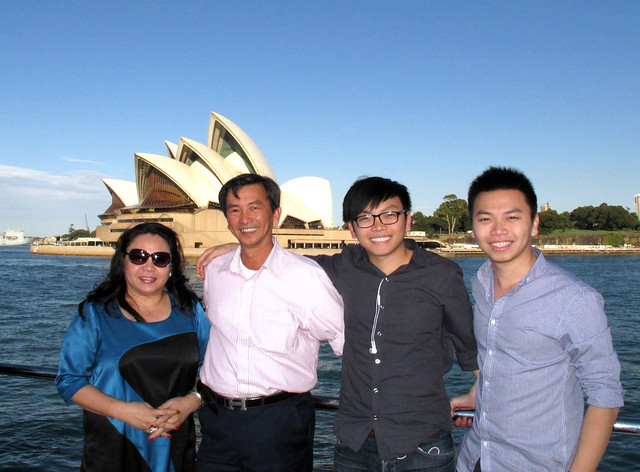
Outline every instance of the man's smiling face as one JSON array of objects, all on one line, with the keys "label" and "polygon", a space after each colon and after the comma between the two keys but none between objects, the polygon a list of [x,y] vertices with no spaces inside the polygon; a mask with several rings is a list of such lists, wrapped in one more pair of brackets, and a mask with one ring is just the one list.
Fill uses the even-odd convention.
[{"label": "man's smiling face", "polygon": [[511,189],[482,192],[479,193],[474,202],[472,220],[473,229],[472,234],[480,247],[487,255],[494,264],[516,263],[530,264],[532,237],[538,234],[538,215],[531,219],[531,211],[523,193],[519,190]]},{"label": "man's smiling face", "polygon": [[264,185],[257,183],[238,188],[237,197],[230,190],[227,196],[227,203],[226,216],[228,223],[228,228],[238,240],[242,248],[254,248],[272,246],[272,228],[279,220],[281,209],[272,210]]}]

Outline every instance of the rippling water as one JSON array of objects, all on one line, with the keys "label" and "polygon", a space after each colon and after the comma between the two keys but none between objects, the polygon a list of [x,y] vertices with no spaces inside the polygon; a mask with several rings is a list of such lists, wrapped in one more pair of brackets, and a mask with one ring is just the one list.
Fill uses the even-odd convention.
[{"label": "rippling water", "polygon": [[[59,349],[68,324],[76,312],[77,305],[96,282],[107,273],[109,261],[104,258],[46,256],[30,254],[28,247],[2,247],[0,251],[0,362],[57,367]],[[81,413],[79,407],[65,407],[52,381],[0,375],[0,470],[60,472],[79,468],[82,445]],[[637,288],[640,277],[640,256],[596,257],[559,257],[552,260],[579,275],[604,295],[615,344],[623,369],[622,377],[625,390],[625,406],[619,415],[640,421],[640,366],[637,361],[640,349],[635,338],[640,330],[640,293]],[[631,471],[640,469],[639,437],[614,435],[599,471]],[[316,469],[331,470],[333,437],[331,433],[333,413],[318,410],[316,438]],[[325,345],[322,352],[317,393],[336,396],[339,388],[340,362]],[[471,382],[470,374],[461,372],[455,367],[447,376],[447,386],[451,396],[466,392]],[[484,259],[480,258],[455,259],[463,269],[467,283]],[[191,266],[187,274],[198,292],[202,285]],[[458,441],[463,432],[457,431],[454,436]]]}]

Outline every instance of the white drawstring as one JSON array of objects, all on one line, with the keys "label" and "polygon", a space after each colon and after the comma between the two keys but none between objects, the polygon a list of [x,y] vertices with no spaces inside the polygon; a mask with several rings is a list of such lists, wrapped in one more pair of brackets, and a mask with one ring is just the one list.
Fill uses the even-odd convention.
[{"label": "white drawstring", "polygon": [[377,327],[380,310],[384,308],[381,304],[381,287],[384,281],[387,280],[386,277],[380,280],[377,292],[376,301],[376,305],[374,321],[372,327],[370,339],[371,347],[369,350],[370,354],[374,355],[377,354],[377,349],[375,339],[375,335]]}]

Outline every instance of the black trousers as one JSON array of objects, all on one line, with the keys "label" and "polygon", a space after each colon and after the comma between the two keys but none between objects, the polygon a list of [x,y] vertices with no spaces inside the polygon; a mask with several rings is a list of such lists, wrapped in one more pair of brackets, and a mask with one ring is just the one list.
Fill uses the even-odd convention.
[{"label": "black trousers", "polygon": [[197,455],[197,472],[227,471],[260,472],[313,472],[313,444],[315,425],[315,414],[314,403],[310,393],[304,393],[274,404],[250,408],[245,411],[239,410],[229,410],[221,406],[213,409],[207,406],[201,408],[199,415],[202,433],[202,439]]}]

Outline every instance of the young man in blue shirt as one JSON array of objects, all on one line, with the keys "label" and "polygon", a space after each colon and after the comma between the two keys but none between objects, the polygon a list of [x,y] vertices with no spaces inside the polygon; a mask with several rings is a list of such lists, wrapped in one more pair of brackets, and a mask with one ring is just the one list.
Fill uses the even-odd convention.
[{"label": "young man in blue shirt", "polygon": [[[507,168],[491,167],[473,181],[469,190],[468,200],[474,238],[489,258],[471,282],[474,301],[474,330],[477,341],[480,372],[474,392],[451,400],[455,409],[476,409],[472,427],[461,443],[457,466],[457,471],[595,471],[605,451],[619,408],[623,403],[619,363],[612,342],[601,295],[570,273],[548,262],[539,250],[532,247],[532,239],[538,232],[537,199],[530,181],[521,172]],[[585,395],[589,405],[583,420]]]}]

